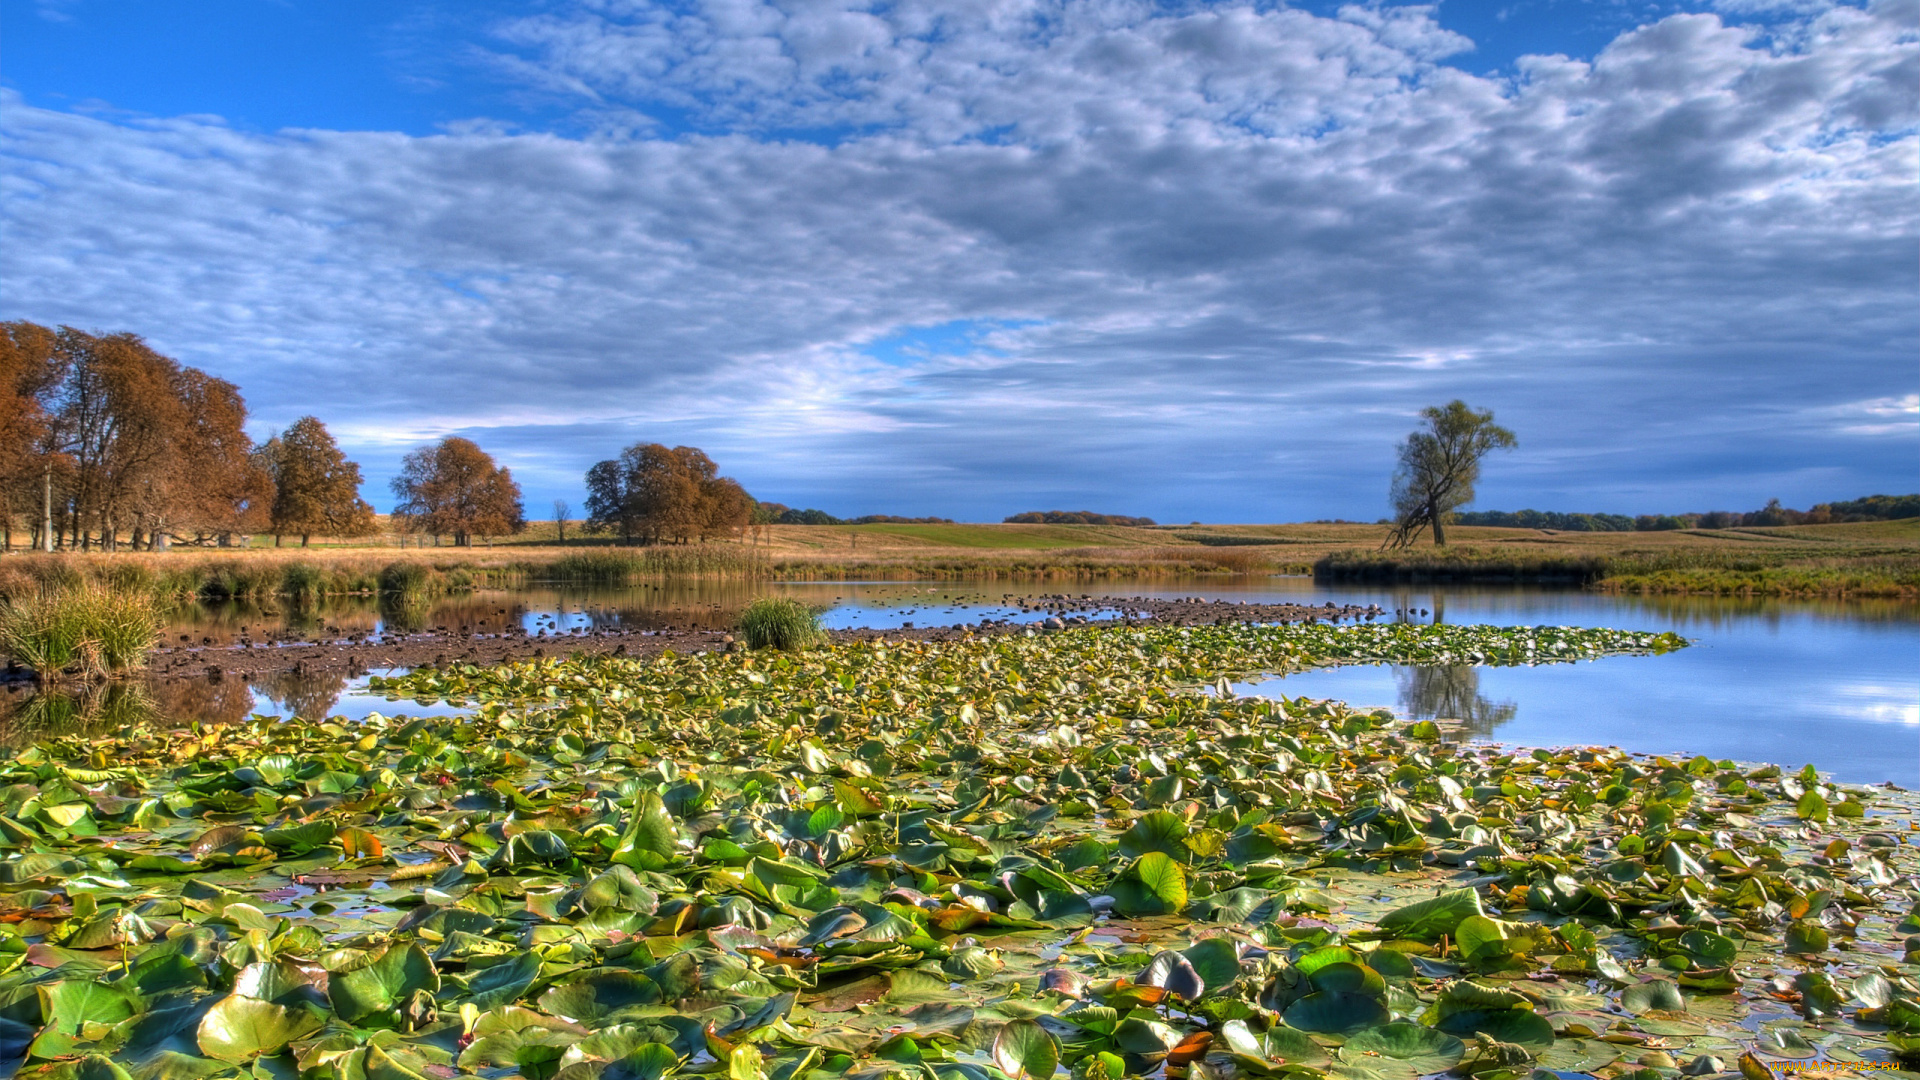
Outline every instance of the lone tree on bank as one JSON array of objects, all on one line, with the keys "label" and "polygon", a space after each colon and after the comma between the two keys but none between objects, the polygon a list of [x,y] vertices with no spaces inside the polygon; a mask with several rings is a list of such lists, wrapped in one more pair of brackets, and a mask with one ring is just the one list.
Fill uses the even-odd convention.
[{"label": "lone tree on bank", "polygon": [[507,535],[520,532],[526,527],[521,492],[508,469],[498,467],[491,457],[470,440],[450,436],[436,445],[420,448],[404,457],[401,472],[390,484],[397,501],[392,517],[402,528],[434,535],[452,535],[456,546],[471,546],[471,537]]},{"label": "lone tree on bank", "polygon": [[321,421],[306,415],[254,451],[257,462],[273,479],[274,495],[269,518],[277,546],[282,535],[299,535],[304,548],[312,535],[352,537],[370,534],[375,528],[373,508],[357,494],[362,481],[359,466],[347,459]]},{"label": "lone tree on bank", "polygon": [[1515,448],[1518,440],[1511,431],[1494,423],[1492,410],[1476,411],[1459,399],[1441,407],[1427,407],[1421,414],[1427,426],[1410,434],[1400,447],[1390,496],[1395,512],[1395,524],[1384,546],[1395,548],[1409,547],[1430,526],[1436,545],[1445,545],[1444,520],[1452,511],[1472,501],[1482,459],[1490,450]]},{"label": "lone tree on bank", "polygon": [[716,464],[700,449],[684,446],[669,448],[660,444],[636,444],[625,449],[619,458],[596,463],[586,474],[588,521],[591,528],[617,530],[625,543],[638,538],[650,544],[670,540],[682,543],[731,534],[750,523],[755,502],[734,479],[718,476]]}]

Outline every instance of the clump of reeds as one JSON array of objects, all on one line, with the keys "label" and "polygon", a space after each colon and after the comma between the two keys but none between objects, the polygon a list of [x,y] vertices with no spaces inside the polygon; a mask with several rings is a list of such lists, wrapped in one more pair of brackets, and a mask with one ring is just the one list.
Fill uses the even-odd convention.
[{"label": "clump of reeds", "polygon": [[67,675],[98,678],[124,674],[144,667],[147,654],[158,641],[163,614],[150,592],[117,590],[95,585],[71,589],[45,591],[33,596],[9,600],[0,610],[0,647],[44,681]]},{"label": "clump of reeds", "polygon": [[395,561],[382,568],[378,576],[379,592],[388,595],[411,598],[430,596],[440,591],[433,568],[418,562],[408,561]]},{"label": "clump of reeds", "polygon": [[328,591],[328,575],[317,565],[304,562],[287,563],[283,570],[280,591],[288,598],[299,604],[311,604]]},{"label": "clump of reeds", "polygon": [[765,597],[754,601],[740,615],[736,625],[748,647],[756,649],[769,647],[787,651],[802,649],[818,642],[824,637],[817,614],[805,605],[788,598]]},{"label": "clump of reeds", "polygon": [[568,554],[534,570],[537,576],[550,581],[617,585],[628,583],[639,570],[640,562],[631,552],[601,550]]}]

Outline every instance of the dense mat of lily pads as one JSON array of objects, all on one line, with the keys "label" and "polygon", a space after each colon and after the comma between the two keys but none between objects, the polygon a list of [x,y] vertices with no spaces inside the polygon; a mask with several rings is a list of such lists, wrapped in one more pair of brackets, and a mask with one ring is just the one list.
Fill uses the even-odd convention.
[{"label": "dense mat of lily pads", "polygon": [[930,644],[836,646],[803,653],[574,659],[420,673],[382,684],[392,693],[470,702],[472,717],[145,730],[36,745],[0,770],[0,1067],[73,1078],[221,1076],[631,1078],[703,1073],[733,1078],[1231,1075],[1401,1080],[1451,1070],[1493,1079],[1544,1069],[1634,1078],[1737,1072],[1758,1080],[1782,1062],[1886,1060],[1920,1033],[1912,806],[1886,790],[1840,789],[1812,773],[1586,749],[1516,752],[1446,743],[1438,727],[1325,703],[1232,697],[1225,682],[1257,672],[1334,662],[1526,663],[1674,649],[1678,638],[1600,630],[1299,626],[1087,631]]}]

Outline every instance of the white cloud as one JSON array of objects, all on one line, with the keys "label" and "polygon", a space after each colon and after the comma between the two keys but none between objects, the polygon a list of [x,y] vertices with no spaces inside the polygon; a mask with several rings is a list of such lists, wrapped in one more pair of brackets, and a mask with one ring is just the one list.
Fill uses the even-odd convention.
[{"label": "white cloud", "polygon": [[[633,437],[698,443],[765,496],[858,511],[1006,513],[1047,497],[1169,517],[1375,516],[1393,443],[1419,405],[1456,396],[1497,407],[1524,449],[1489,470],[1483,503],[1631,488],[1666,508],[1859,495],[1757,487],[1802,474],[1878,487],[1909,475],[1916,434],[1906,412],[1870,432],[1848,403],[1913,400],[1916,66],[1912,2],[1824,9],[1762,36],[1712,15],[1679,15],[1624,35],[1591,62],[1531,57],[1513,81],[1472,76],[1436,62],[1466,45],[1418,8],[1353,8],[1327,19],[1288,9],[1202,8],[1165,15],[1146,3],[926,5],[704,3],[686,13],[603,0],[501,28],[515,77],[576,99],[596,134],[577,139],[474,121],[432,138],[357,132],[239,133],[211,120],[80,116],[2,99],[5,315],[143,332],[182,358],[239,381],[266,422],[314,411],[355,437],[380,475],[396,441],[478,431],[546,495]],[[861,352],[875,338],[958,320],[995,321],[989,348],[890,366]],[[1828,419],[1778,426],[1780,403],[1835,410]],[[707,134],[661,135],[655,118],[671,110]]]}]

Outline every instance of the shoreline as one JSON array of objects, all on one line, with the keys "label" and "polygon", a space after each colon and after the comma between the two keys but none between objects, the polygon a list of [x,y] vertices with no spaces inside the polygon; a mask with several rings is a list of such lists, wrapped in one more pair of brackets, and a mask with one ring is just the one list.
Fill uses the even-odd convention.
[{"label": "shoreline", "polygon": [[[378,640],[355,637],[258,640],[243,636],[231,644],[170,644],[154,649],[141,676],[148,682],[250,680],[277,675],[362,675],[373,669],[441,667],[460,664],[490,665],[551,656],[596,655],[652,656],[667,651],[723,650],[731,640],[730,627],[674,624],[651,629],[598,629],[582,633],[528,633],[519,628],[485,629],[435,628]],[[1388,614],[1378,607],[1240,603],[1226,600],[1082,597],[1060,595],[1029,607],[1043,616],[1036,622],[985,620],[931,626],[825,630],[834,642],[860,642],[880,638],[933,641],[1090,626],[1185,626],[1318,621],[1359,621]],[[37,686],[26,669],[10,667],[0,674],[9,696]],[[1117,618],[1091,619],[1088,614],[1116,609],[1127,613]]]}]

